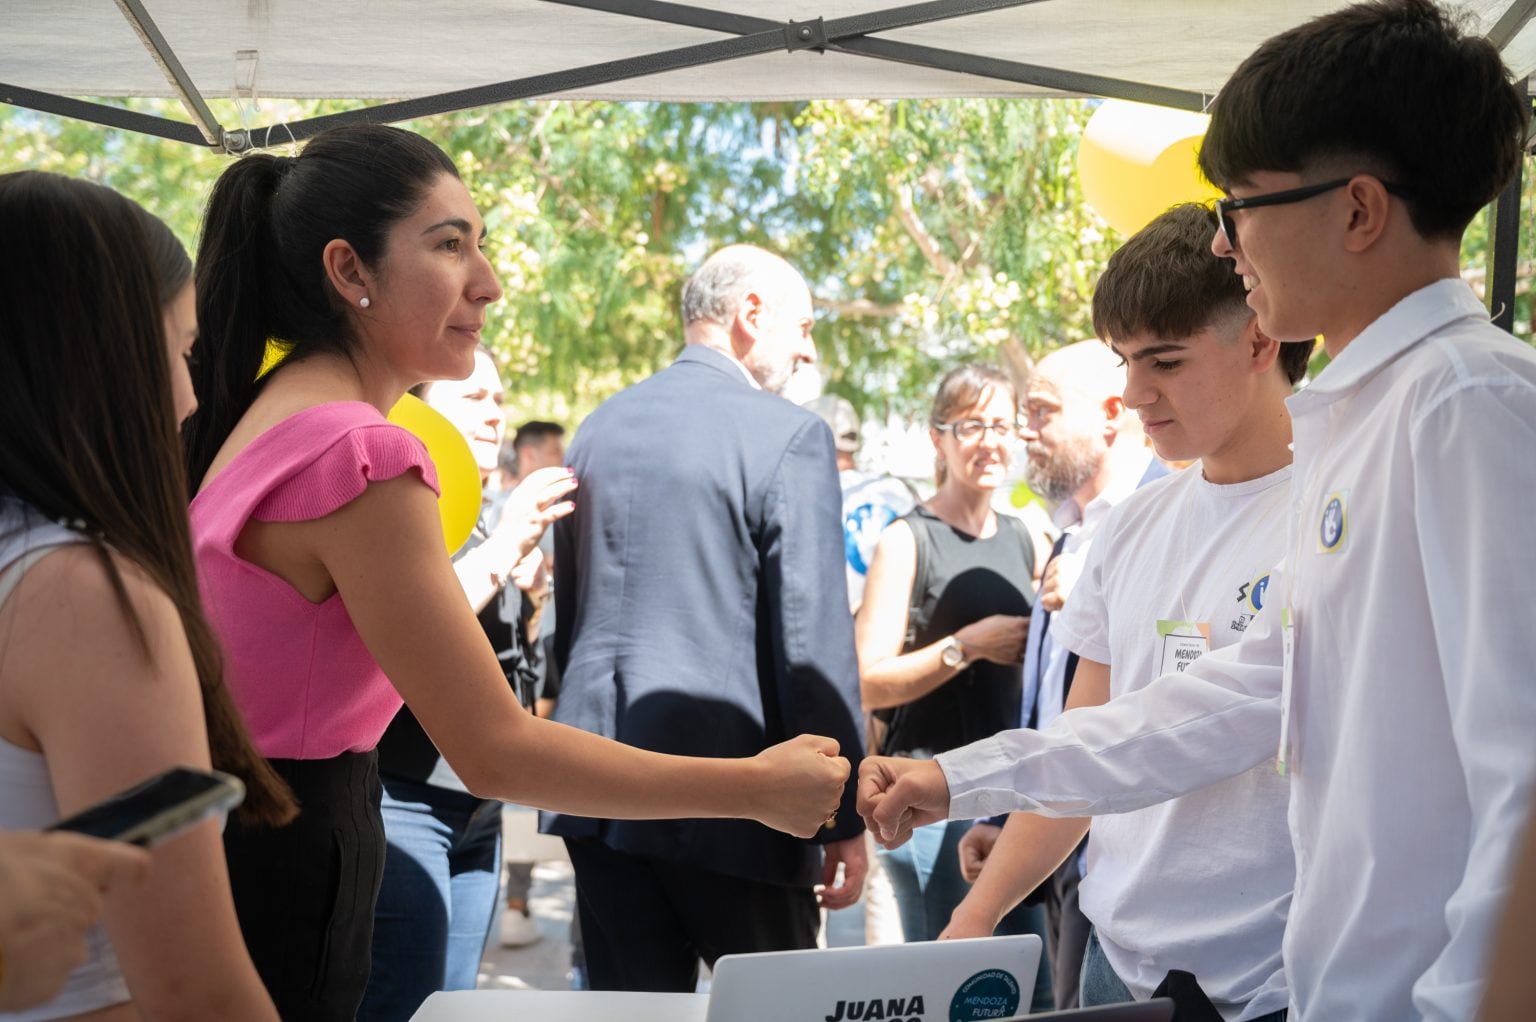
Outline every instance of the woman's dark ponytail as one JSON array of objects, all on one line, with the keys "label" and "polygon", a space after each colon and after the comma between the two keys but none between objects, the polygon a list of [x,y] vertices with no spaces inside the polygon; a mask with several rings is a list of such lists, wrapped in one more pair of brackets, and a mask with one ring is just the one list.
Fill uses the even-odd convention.
[{"label": "woman's dark ponytail", "polygon": [[215,185],[206,214],[196,264],[196,299],[199,336],[197,355],[192,367],[194,388],[199,398],[198,409],[181,428],[191,489],[196,492],[224,441],[258,395],[262,384],[257,378],[271,330],[268,320],[270,302],[263,277],[273,269],[275,253],[270,225],[274,196],[282,176],[281,157],[257,153],[240,160],[222,174]]}]

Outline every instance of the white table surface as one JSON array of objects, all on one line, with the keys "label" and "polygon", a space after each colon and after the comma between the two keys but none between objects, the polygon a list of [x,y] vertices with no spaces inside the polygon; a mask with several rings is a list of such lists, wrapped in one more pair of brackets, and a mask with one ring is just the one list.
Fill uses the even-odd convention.
[{"label": "white table surface", "polygon": [[678,993],[534,990],[480,990],[434,993],[412,1018],[412,1022],[619,1022],[704,1022],[709,995],[697,993]]}]

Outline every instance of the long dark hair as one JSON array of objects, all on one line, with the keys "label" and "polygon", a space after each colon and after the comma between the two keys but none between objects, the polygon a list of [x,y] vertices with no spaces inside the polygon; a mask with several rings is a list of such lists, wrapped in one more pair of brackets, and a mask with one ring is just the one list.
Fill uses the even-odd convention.
[{"label": "long dark hair", "polygon": [[295,813],[291,792],[254,748],[222,679],[218,648],[202,612],[190,542],[187,487],[180,459],[158,285],[141,209],[107,188],[40,172],[0,174],[0,309],[0,487],[50,518],[72,523],[95,547],[133,630],[149,656],[150,646],[109,550],[133,562],[170,597],[180,617],[198,674],[213,765],[241,777],[248,788],[241,819],[279,825]]},{"label": "long dark hair", "polygon": [[413,133],[387,126],[359,124],[318,134],[295,158],[258,153],[240,159],[221,175],[211,194],[196,263],[200,355],[193,369],[199,407],[183,428],[189,478],[198,486],[222,445],[266,383],[257,378],[269,338],[287,343],[289,362],[322,352],[350,358],[356,342],[346,305],[329,282],[322,261],[325,246],[337,238],[349,243],[366,266],[374,267],[382,256],[389,228],[412,213],[435,181],[444,174],[457,175],[451,159],[432,143]]},{"label": "long dark hair", "polygon": [[136,213],[147,242],[150,267],[153,273],[159,304],[164,307],[173,301],[193,276],[193,265],[182,243],[165,223],[136,203],[130,205]]}]

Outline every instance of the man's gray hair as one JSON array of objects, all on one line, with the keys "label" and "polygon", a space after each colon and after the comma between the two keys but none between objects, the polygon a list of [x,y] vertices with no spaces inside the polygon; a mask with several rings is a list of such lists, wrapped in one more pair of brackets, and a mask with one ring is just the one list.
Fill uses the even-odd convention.
[{"label": "man's gray hair", "polygon": [[682,314],[685,327],[701,321],[712,322],[724,326],[730,323],[746,293],[757,286],[778,295],[788,279],[799,279],[793,268],[779,257],[755,246],[742,244],[728,246],[713,254],[685,283],[682,294]]}]

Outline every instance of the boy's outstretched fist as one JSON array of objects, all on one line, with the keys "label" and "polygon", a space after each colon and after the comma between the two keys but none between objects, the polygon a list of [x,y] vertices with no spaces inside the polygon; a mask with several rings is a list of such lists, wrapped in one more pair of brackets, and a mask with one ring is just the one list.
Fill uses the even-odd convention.
[{"label": "boy's outstretched fist", "polygon": [[913,828],[947,819],[950,801],[947,781],[937,761],[887,757],[870,757],[863,760],[859,774],[857,809],[876,840],[888,849],[900,846],[910,837]]}]

